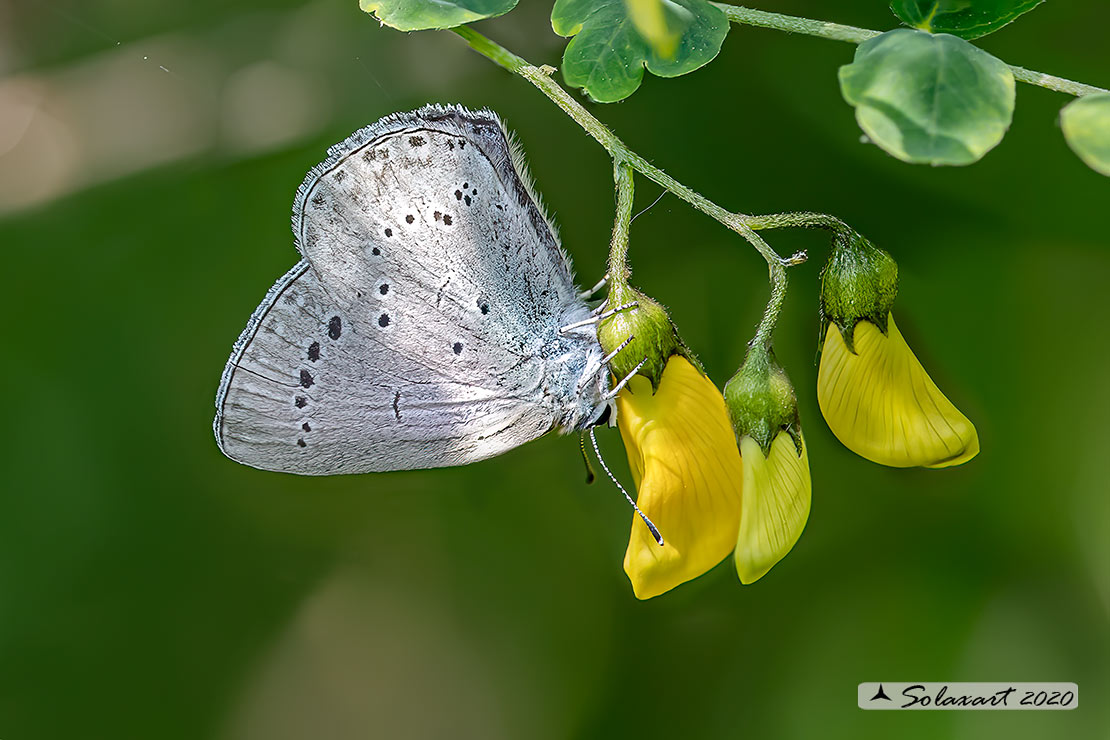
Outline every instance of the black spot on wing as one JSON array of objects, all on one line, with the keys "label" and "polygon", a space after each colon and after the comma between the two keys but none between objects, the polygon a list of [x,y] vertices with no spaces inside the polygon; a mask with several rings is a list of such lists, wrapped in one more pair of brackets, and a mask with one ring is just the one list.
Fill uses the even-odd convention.
[{"label": "black spot on wing", "polygon": [[328,327],[328,336],[333,340],[337,340],[340,338],[342,331],[342,322],[340,317],[336,315],[329,320]]},{"label": "black spot on wing", "polygon": [[307,404],[307,398],[304,396],[296,396],[294,404],[298,408],[304,408]]},{"label": "black spot on wing", "polygon": [[307,354],[309,360],[314,362],[319,360],[320,356],[320,343],[315,341],[310,344],[308,349]]},{"label": "black spot on wing", "polygon": [[315,382],[312,376],[308,370],[302,369],[299,374],[300,380],[300,385],[306,389],[312,386]]},{"label": "black spot on wing", "polygon": [[382,313],[378,319],[378,323],[380,327],[384,328],[389,326],[391,320],[389,315],[386,313]]}]

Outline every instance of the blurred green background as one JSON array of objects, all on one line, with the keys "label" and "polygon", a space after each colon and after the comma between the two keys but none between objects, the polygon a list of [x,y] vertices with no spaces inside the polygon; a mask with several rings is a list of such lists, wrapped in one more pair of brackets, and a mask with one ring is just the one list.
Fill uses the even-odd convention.
[{"label": "blurred green background", "polygon": [[[1066,148],[1055,119],[1068,97],[1020,84],[1013,130],[997,149],[970,169],[905,166],[864,143],[835,81],[852,45],[737,27],[712,65],[678,80],[650,78],[626,103],[591,108],[652,162],[729,208],[751,212],[801,209],[834,212],[892,253],[902,267],[897,321],[942,389],[978,426],[983,452],[966,467],[942,471],[884,469],[851,455],[824,427],[815,400],[816,279],[827,249],[820,233],[768,233],[780,253],[810,249],[811,262],[795,270],[776,346],[798,389],[813,474],[813,514],[795,550],[757,585],[741,587],[728,561],[704,577],[650,602],[636,602],[620,567],[632,513],[609,484],[584,485],[576,438],[550,437],[468,468],[318,480],[260,472],[223,459],[211,436],[214,392],[231,345],[265,291],[296,259],[288,222],[293,191],[327,146],[383,115],[434,101],[494,107],[519,135],[584,284],[602,274],[613,203],[610,165],[603,151],[540,94],[442,33],[403,34],[380,28],[350,0],[58,1],[0,3],[0,243],[4,250],[5,491],[0,498],[0,738],[222,739],[367,738],[1107,738],[1110,725],[1110,397],[1108,180],[1087,169]],[[668,196],[633,223],[634,280],[664,302],[718,385],[734,371],[766,300],[766,267],[737,237]],[[1050,3],[979,44],[1008,62],[1107,86],[1105,2]],[[1079,682],[1080,709],[1069,712],[863,712],[855,707],[856,683],[875,680]],[[478,28],[533,61],[558,64],[563,42],[549,31],[549,3],[525,0],[516,12]],[[897,25],[883,1],[766,0],[759,7],[879,29]],[[618,436],[610,430],[600,440],[618,474],[630,480]],[[660,189],[641,180],[636,204],[647,207]]]}]

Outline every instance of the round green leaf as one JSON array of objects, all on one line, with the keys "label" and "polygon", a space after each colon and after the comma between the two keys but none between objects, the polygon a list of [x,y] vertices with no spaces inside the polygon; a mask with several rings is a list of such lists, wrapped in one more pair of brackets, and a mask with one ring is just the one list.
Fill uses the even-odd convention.
[{"label": "round green leaf", "polygon": [[891,9],[906,24],[925,31],[957,35],[965,39],[973,39],[992,33],[1043,2],[1045,0],[892,0]]},{"label": "round green leaf", "polygon": [[359,0],[359,6],[365,12],[374,14],[380,22],[398,30],[407,31],[451,28],[487,18],[498,16],[508,12],[516,6],[518,0]]},{"label": "round green leaf", "polygon": [[558,35],[572,38],[563,55],[563,75],[569,85],[582,88],[593,99],[599,102],[613,102],[626,98],[638,88],[642,80],[644,66],[656,76],[673,77],[688,73],[706,64],[717,55],[728,31],[728,22],[723,12],[705,0],[669,0],[664,5],[668,28],[682,30],[672,54],[660,54],[637,31],[624,0],[556,0],[552,13],[552,28]]},{"label": "round green leaf", "polygon": [[839,68],[840,87],[845,100],[856,108],[857,122],[870,139],[888,153],[906,162],[939,165],[965,165],[976,161],[1001,141],[1012,120],[1015,95],[1015,80],[1006,64],[958,37],[945,34],[934,35],[909,29],[895,29],[858,45],[853,63]]},{"label": "round green leaf", "polygon": [[1101,93],[1081,97],[1066,106],[1061,112],[1061,124],[1065,138],[1072,149],[1083,162],[1096,171],[1110,177],[1110,93]]}]

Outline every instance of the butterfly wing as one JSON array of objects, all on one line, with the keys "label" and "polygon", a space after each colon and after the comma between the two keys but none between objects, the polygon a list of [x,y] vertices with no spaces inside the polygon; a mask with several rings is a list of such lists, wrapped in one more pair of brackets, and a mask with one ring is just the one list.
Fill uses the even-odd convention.
[{"label": "butterfly wing", "polygon": [[330,158],[310,172],[298,192],[294,206],[293,227],[299,250],[315,269],[330,293],[352,305],[362,300],[367,278],[394,278],[394,288],[410,288],[438,311],[452,310],[520,340],[558,323],[568,308],[580,306],[569,263],[531,185],[523,161],[497,117],[492,112],[430,106],[415,113],[394,115],[366,128],[329,150]]},{"label": "butterfly wing", "polygon": [[304,260],[274,285],[233,350],[217,398],[216,436],[226,455],[254,467],[305,474],[354,473],[457,465],[490,457],[543,434],[555,425],[558,411],[546,389],[545,345],[550,343],[564,317],[581,318],[587,310],[577,298],[567,262],[550,227],[513,162],[511,148],[496,117],[438,108],[382,120],[331,150],[330,158],[311,172],[299,191],[294,208],[294,228]]},{"label": "butterfly wing", "polygon": [[398,345],[367,333],[366,322],[342,321],[352,312],[332,301],[307,262],[301,262],[274,285],[241,337],[226,368],[217,401],[216,435],[222,449],[230,458],[261,469],[316,475],[437,467],[462,464],[492,456],[541,435],[551,427],[551,419],[527,399],[501,396],[497,391],[451,379],[443,370],[430,367]]}]

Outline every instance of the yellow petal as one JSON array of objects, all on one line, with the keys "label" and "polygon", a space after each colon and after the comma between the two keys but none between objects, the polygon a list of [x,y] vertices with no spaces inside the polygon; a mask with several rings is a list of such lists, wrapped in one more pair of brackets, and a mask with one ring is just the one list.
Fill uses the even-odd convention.
[{"label": "yellow petal", "polygon": [[845,446],[866,459],[893,467],[923,466],[937,468],[960,464],[974,457],[980,450],[975,426],[941,393],[918,361],[889,314],[887,337],[870,321],[859,321],[854,330],[855,355],[849,351],[836,324],[829,325],[821,357],[817,389],[819,405],[829,427]]},{"label": "yellow petal", "polygon": [[769,456],[765,457],[761,446],[749,436],[744,436],[739,443],[743,464],[743,490],[740,526],[735,553],[735,562],[741,583],[753,584],[789,552],[801,534],[809,515],[811,498],[811,481],[807,453],[803,437],[801,455],[789,433],[780,432],[771,444]]},{"label": "yellow petal", "polygon": [[725,558],[735,548],[740,512],[741,459],[720,391],[681,355],[673,355],[668,361],[657,392],[653,396],[650,380],[635,375],[617,398],[617,420],[638,491],[637,504],[658,528],[666,544],[659,546],[638,516],[634,516],[624,567],[638,599],[652,598],[704,573]]}]

